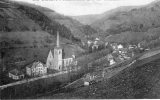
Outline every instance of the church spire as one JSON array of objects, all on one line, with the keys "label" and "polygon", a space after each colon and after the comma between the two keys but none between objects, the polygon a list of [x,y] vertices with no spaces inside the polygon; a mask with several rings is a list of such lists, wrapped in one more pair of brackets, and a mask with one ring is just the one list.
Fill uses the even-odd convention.
[{"label": "church spire", "polygon": [[61,46],[59,44],[59,32],[57,30],[57,47]]}]

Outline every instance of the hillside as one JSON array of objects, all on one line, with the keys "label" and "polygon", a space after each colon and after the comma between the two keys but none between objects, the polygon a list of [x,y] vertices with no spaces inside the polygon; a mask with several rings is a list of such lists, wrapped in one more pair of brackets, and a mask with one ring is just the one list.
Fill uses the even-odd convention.
[{"label": "hillside", "polygon": [[[111,35],[111,38],[108,37],[106,39],[107,41],[124,42],[124,39],[128,39],[130,40],[124,43],[136,41],[136,43],[151,38],[150,36],[157,37],[157,38],[159,37],[160,27],[160,1],[158,0],[150,4],[144,6],[132,7],[127,7],[127,9],[119,10],[119,8],[116,9],[117,11],[110,14],[106,14],[103,18],[94,22],[91,26],[103,30],[104,32],[103,36],[105,36]],[[126,7],[122,7],[120,8],[124,8]],[[154,39],[149,39],[152,40]]]},{"label": "hillside", "polygon": [[[94,15],[76,16],[72,17],[75,19],[82,22],[84,24],[89,24],[93,28],[100,31],[101,35],[106,41],[111,42],[129,43],[133,43],[134,44],[138,43],[144,40],[153,40],[150,36],[156,37],[158,38],[159,37],[160,21],[160,1],[158,0],[156,0],[150,4],[141,6],[129,6],[121,7],[105,12],[101,14]],[[134,43],[133,42],[133,41],[137,41]]]},{"label": "hillside", "polygon": [[142,31],[142,32],[146,31],[150,28],[156,28],[160,26],[159,22],[160,18],[159,19],[160,5],[160,1],[157,1],[155,2],[145,6],[133,7],[122,7],[112,10],[112,13],[108,14],[107,15],[108,12],[105,13],[106,15],[102,18],[93,23],[92,24],[93,27],[97,27],[105,31],[110,33],[111,34],[118,34],[122,32],[128,31],[132,31],[137,32]]},{"label": "hillside", "polygon": [[1,21],[0,26],[0,31],[5,32],[11,32],[22,31],[20,32],[27,31],[34,31],[32,32],[38,31],[42,31],[40,30],[46,31],[51,34],[53,35],[58,31],[60,31],[60,35],[65,38],[73,40],[75,39],[71,32],[69,31],[71,30],[62,25],[54,21],[52,21],[46,16],[44,14],[33,8],[28,6],[21,5],[16,2],[12,3],[14,2],[5,3],[7,2],[1,2],[1,5],[4,5],[9,7],[5,7],[1,6],[0,21]]},{"label": "hillside", "polygon": [[83,87],[78,88],[72,91],[68,91],[63,93],[54,94],[46,95],[38,98],[45,99],[61,99],[65,98],[72,99],[114,99],[154,99],[152,98],[156,99],[160,98],[160,92],[159,87],[160,89],[159,82],[160,84],[160,79],[159,77],[160,75],[159,70],[160,72],[160,67],[158,67],[160,63],[159,64],[160,59],[148,63],[141,66],[133,66],[133,68],[130,68],[126,69],[120,73],[109,79],[89,86]]},{"label": "hillside", "polygon": [[101,19],[101,18],[104,16],[100,14],[97,14],[93,15],[88,15],[74,16],[69,16],[72,18],[76,20],[85,25],[89,25],[96,21],[97,20]]},{"label": "hillside", "polygon": [[80,39],[85,40],[85,36],[88,35],[93,35],[97,34],[97,31],[94,29],[90,27],[89,27],[86,25],[81,24],[80,22],[71,18],[71,17],[59,14],[53,10],[51,10],[51,9],[35,5],[27,4],[28,3],[19,2],[19,4],[26,6],[26,5],[30,7],[34,8],[45,15],[46,16],[51,20],[51,21],[56,22],[63,26],[64,26],[70,30],[73,36]]},{"label": "hillside", "polygon": [[[70,54],[74,52],[76,56],[77,55],[85,51],[78,45],[81,43],[81,38],[80,36],[76,36],[75,33],[71,32],[71,28],[68,28],[70,22],[74,23],[74,20],[70,19],[70,21],[65,25],[64,25],[59,22],[55,20],[50,18],[46,15],[44,11],[52,11],[50,10],[42,7],[29,4],[16,2],[12,2],[6,0],[0,1],[0,52],[1,50],[0,57],[0,61],[3,57],[4,64],[7,68],[8,71],[14,67],[23,67],[24,63],[22,65],[18,65],[14,64],[15,62],[20,60],[21,59],[25,59],[26,63],[30,62],[31,60],[36,59],[41,61],[45,63],[47,55],[50,49],[55,47],[56,41],[56,34],[58,30],[60,34],[61,44],[61,45],[65,50],[65,54]],[[61,16],[60,14],[56,13],[55,12],[55,16]],[[61,19],[65,21],[66,18]],[[0,62],[1,66],[2,62]],[[84,27],[83,24],[82,27]]]},{"label": "hillside", "polygon": [[98,23],[98,21],[104,18],[108,18],[106,17],[113,15],[111,14],[116,13],[120,11],[125,11],[129,10],[133,8],[136,8],[134,7],[118,7],[120,8],[113,9],[109,11],[107,11],[101,14],[96,14],[88,15],[74,16],[70,16],[74,19],[75,19],[83,24],[87,25],[91,25],[95,23]]}]

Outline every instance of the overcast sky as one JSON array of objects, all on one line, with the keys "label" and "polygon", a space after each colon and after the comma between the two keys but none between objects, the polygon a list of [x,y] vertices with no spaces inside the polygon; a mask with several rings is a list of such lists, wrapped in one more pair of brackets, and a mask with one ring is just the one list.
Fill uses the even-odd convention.
[{"label": "overcast sky", "polygon": [[54,10],[59,13],[66,15],[77,16],[75,15],[79,15],[96,14],[102,13],[104,12],[120,6],[132,6],[145,5],[152,2],[152,1],[156,1],[154,0],[15,0],[18,1],[23,1],[36,4],[36,5],[40,5],[46,7],[47,7]]}]

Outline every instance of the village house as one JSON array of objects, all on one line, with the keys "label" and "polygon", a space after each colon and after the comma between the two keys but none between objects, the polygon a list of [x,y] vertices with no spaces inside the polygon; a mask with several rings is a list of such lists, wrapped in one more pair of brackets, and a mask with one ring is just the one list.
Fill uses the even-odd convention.
[{"label": "village house", "polygon": [[113,50],[117,50],[117,43],[112,43],[110,44]]},{"label": "village house", "polygon": [[93,45],[92,46],[92,51],[98,50],[99,46],[100,45],[95,44]]},{"label": "village house", "polygon": [[93,51],[101,49],[102,46],[104,46],[104,42],[102,40],[101,42],[99,38],[96,38],[92,44],[91,43],[92,51]]},{"label": "village house", "polygon": [[128,47],[129,51],[131,49],[136,49],[138,47],[135,45],[129,45]]},{"label": "village house", "polygon": [[124,49],[120,49],[119,52],[121,54],[126,54],[128,50],[127,48],[122,48]]},{"label": "village house", "polygon": [[125,53],[120,54],[122,55],[124,59],[128,60],[132,57],[127,56],[129,55]]},{"label": "village house", "polygon": [[46,64],[45,66],[42,62],[38,61],[36,61],[26,66],[26,74],[29,76],[39,76],[47,74],[47,69]]},{"label": "village house", "polygon": [[119,50],[124,48],[122,44],[119,44],[119,45],[116,43],[112,43],[111,46],[113,50]]},{"label": "village house", "polygon": [[109,44],[107,41],[105,44],[105,48],[107,48]]},{"label": "village house", "polygon": [[96,44],[101,40],[98,38],[96,38],[94,42],[94,44]]},{"label": "village house", "polygon": [[14,80],[19,80],[24,78],[24,73],[21,71],[17,69],[12,69],[14,70],[9,71],[9,77],[13,79]]},{"label": "village house", "polygon": [[113,56],[110,54],[109,53],[107,58],[109,62],[109,65],[112,65],[116,63]]},{"label": "village house", "polygon": [[144,50],[147,43],[146,41],[140,41],[142,42],[138,43],[138,47],[140,50]]},{"label": "village house", "polygon": [[114,59],[110,59],[109,62],[110,65],[112,65],[116,63]]},{"label": "village house", "polygon": [[117,47],[117,49],[123,49],[123,45],[121,44],[120,43]]},{"label": "village house", "polygon": [[122,62],[124,59],[125,58],[121,55],[119,55],[118,57]]},{"label": "village house", "polygon": [[92,41],[90,40],[87,41],[88,46],[89,48],[92,44]]}]

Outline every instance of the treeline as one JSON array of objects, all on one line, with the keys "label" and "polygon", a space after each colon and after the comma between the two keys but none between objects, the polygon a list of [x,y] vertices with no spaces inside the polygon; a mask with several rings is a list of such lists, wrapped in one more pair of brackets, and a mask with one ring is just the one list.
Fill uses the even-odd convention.
[{"label": "treeline", "polygon": [[145,24],[139,23],[134,23],[134,22],[131,24],[124,23],[122,24],[112,25],[110,29],[106,30],[106,33],[113,34],[120,34],[120,33],[129,31],[134,32],[146,32],[150,29],[159,27],[160,26],[155,26],[155,25],[153,22],[151,26],[146,26]]},{"label": "treeline", "polygon": [[85,35],[91,36],[97,34],[98,33],[97,30],[93,29],[90,25],[83,25],[81,28],[81,30],[84,34],[85,32]]},{"label": "treeline", "polygon": [[10,32],[11,30],[8,26],[8,22],[6,18],[3,17],[5,16],[0,15],[0,23],[1,21],[0,26],[0,31],[3,32]]}]

